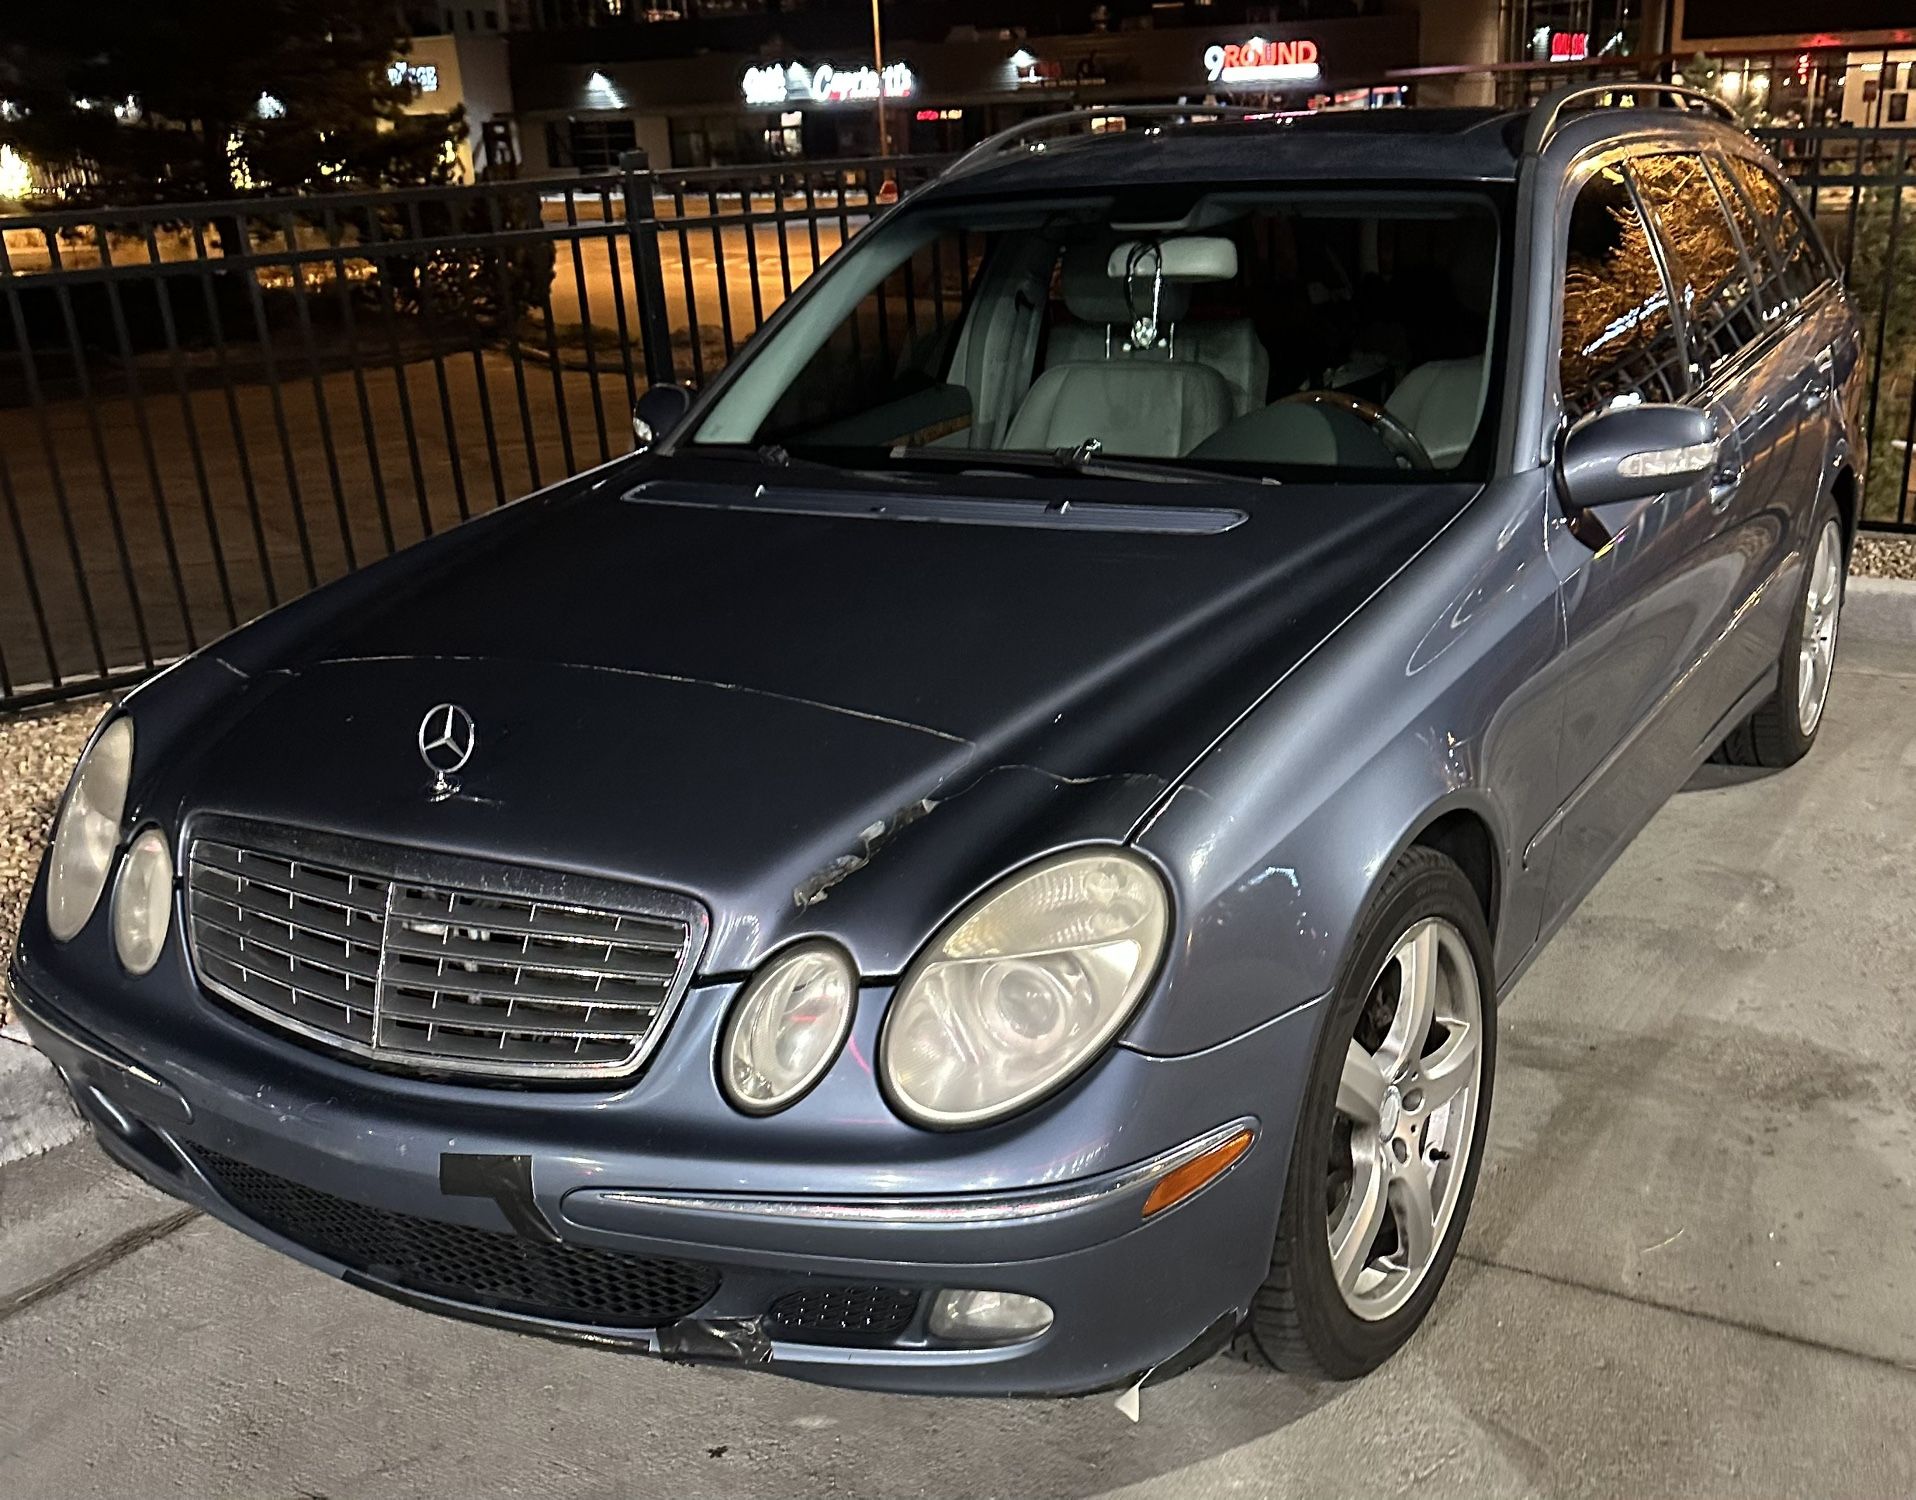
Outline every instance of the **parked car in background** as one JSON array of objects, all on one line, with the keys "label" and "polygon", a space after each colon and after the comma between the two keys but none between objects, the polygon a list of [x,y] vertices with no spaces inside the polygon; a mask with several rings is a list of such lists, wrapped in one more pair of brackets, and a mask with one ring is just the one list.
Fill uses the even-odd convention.
[{"label": "parked car in background", "polygon": [[1699,95],[1645,85],[1631,99],[1572,89],[1527,112],[1389,111],[1279,121],[1138,115],[1122,134],[1022,130],[991,142],[856,238],[696,400],[661,388],[641,403],[649,447],[291,603],[151,681],[104,722],[75,771],[9,976],[21,1011],[110,1155],[160,1187],[313,1266],[416,1306],[551,1335],[898,1391],[1067,1394],[1165,1378],[1231,1342],[1278,1369],[1351,1378],[1387,1359],[1427,1316],[1459,1244],[1489,1129],[1499,1002],[1628,841],[1707,756],[1781,768],[1812,748],[1827,699],[1861,468],[1858,329],[1829,257],[1775,164]]}]

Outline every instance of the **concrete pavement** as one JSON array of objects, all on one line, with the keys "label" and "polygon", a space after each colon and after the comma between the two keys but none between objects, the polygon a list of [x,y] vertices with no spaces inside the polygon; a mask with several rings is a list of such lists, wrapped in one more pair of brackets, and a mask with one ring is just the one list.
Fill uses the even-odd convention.
[{"label": "concrete pavement", "polygon": [[1430,1326],[1384,1371],[1357,1386],[1319,1387],[1266,1377],[1221,1359],[1144,1396],[1143,1424],[1132,1428],[1101,1398],[1065,1403],[942,1402],[825,1391],[762,1375],[664,1365],[440,1321],[326,1280],[125,1180],[81,1144],[0,1173],[0,1495],[90,1496],[767,1495],[1035,1496],[1916,1494],[1916,1125],[1916,902],[1916,647],[1850,639],[1812,760],[1779,776],[1709,770],[1659,816],[1529,974],[1505,1010],[1490,1151],[1464,1253]]}]

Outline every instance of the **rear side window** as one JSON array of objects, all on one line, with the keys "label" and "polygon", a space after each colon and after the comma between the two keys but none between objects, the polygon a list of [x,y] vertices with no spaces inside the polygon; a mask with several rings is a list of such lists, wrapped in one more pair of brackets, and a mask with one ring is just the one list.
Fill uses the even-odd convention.
[{"label": "rear side window", "polygon": [[1762,335],[1765,326],[1760,288],[1769,253],[1758,236],[1753,260],[1727,216],[1733,213],[1700,156],[1685,153],[1642,157],[1631,162],[1631,171],[1656,221],[1680,295],[1692,356],[1706,372],[1719,366]]},{"label": "rear side window", "polygon": [[1730,158],[1727,162],[1728,173],[1751,206],[1757,221],[1768,228],[1779,255],[1780,288],[1792,302],[1800,302],[1831,280],[1828,265],[1818,239],[1792,197],[1769,170],[1745,158]]},{"label": "rear side window", "polygon": [[1559,382],[1566,412],[1573,420],[1623,395],[1635,395],[1646,401],[1680,400],[1687,388],[1682,349],[1674,325],[1668,294],[1635,196],[1620,169],[1600,169],[1580,189],[1568,217]]}]

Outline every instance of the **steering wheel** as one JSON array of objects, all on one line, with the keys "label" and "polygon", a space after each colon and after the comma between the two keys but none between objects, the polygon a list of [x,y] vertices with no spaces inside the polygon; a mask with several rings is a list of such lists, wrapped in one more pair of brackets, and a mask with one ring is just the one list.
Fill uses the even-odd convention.
[{"label": "steering wheel", "polygon": [[1313,389],[1294,393],[1281,398],[1281,403],[1299,403],[1348,412],[1362,420],[1380,441],[1398,467],[1421,471],[1431,471],[1436,467],[1418,436],[1400,419],[1381,405],[1346,392],[1327,389]]}]

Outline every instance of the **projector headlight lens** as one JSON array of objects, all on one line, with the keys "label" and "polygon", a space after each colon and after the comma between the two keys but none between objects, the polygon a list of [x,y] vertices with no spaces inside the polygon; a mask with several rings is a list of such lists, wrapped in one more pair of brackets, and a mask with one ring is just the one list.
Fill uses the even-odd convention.
[{"label": "projector headlight lens", "polygon": [[891,1005],[880,1046],[882,1073],[896,1109],[915,1124],[947,1129],[985,1124],[1018,1112],[1060,1086],[1094,1058],[1130,1018],[1156,971],[1169,931],[1169,900],[1162,880],[1151,864],[1121,849],[1098,849],[1046,858],[1009,878],[958,917],[920,954]]}]

